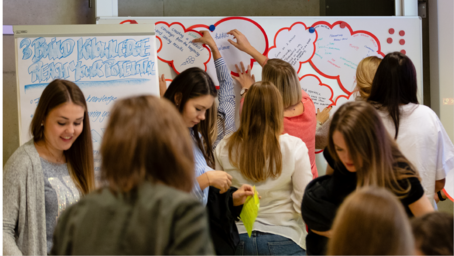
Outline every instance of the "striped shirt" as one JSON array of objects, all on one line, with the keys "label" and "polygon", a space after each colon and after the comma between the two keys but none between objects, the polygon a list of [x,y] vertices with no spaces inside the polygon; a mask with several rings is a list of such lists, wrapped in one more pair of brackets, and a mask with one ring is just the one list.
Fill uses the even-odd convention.
[{"label": "striped shirt", "polygon": [[[234,132],[236,130],[234,117],[235,113],[235,97],[233,87],[233,80],[230,75],[230,72],[225,63],[223,58],[218,58],[215,62],[217,77],[220,83],[220,88],[218,97],[219,99],[219,103],[217,119],[217,130],[218,132],[216,140],[213,144],[213,150],[219,142],[226,136]],[[193,144],[195,163],[195,176],[198,177],[208,171],[214,170],[208,166],[202,151],[198,147],[194,139]],[[209,187],[206,187],[203,191],[200,186],[196,179],[192,192],[204,205],[206,205],[209,191]],[[194,136],[191,129],[190,129],[192,136]]]}]

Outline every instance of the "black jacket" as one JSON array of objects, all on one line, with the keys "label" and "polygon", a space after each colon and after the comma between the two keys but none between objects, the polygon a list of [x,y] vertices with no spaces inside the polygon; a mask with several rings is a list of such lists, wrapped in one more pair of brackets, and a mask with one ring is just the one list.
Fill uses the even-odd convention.
[{"label": "black jacket", "polygon": [[244,205],[234,207],[233,204],[232,195],[238,188],[231,187],[227,192],[220,194],[218,189],[214,187],[210,187],[208,197],[207,209],[209,217],[209,226],[212,240],[217,255],[231,255],[235,254],[235,250],[240,240],[236,224],[235,222],[238,218]]}]

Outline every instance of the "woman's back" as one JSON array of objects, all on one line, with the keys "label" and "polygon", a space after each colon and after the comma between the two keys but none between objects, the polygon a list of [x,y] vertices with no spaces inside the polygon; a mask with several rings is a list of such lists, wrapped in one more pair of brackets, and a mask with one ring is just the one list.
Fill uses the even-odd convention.
[{"label": "woman's back", "polygon": [[[165,185],[145,182],[136,189],[126,194],[120,194],[114,195],[107,187],[85,197],[77,204],[70,208],[61,216],[60,223],[55,231],[54,240],[56,246],[52,249],[51,253],[68,255],[73,254],[101,254],[105,255],[122,254],[142,255],[147,254],[214,254],[208,234],[205,210],[197,200],[185,193]],[[59,239],[64,239],[67,241],[55,241]]]},{"label": "woman's back", "polygon": [[[279,139],[282,156],[282,173],[278,178],[274,179],[270,178],[261,182],[255,182],[249,179],[245,178],[237,168],[233,166],[229,159],[228,148],[226,145],[229,137],[224,138],[217,146],[215,156],[217,169],[222,169],[232,176],[232,186],[238,187],[244,184],[249,184],[254,185],[262,198],[260,201],[260,210],[253,229],[266,232],[271,230],[285,235],[289,238],[289,232],[302,241],[294,241],[299,244],[305,244],[304,240],[306,233],[300,212],[303,193],[306,186],[312,179],[308,150],[305,144],[299,138],[286,134],[282,134]],[[245,229],[243,224],[239,222],[238,227],[240,233],[244,233]]]},{"label": "woman's back", "polygon": [[316,122],[317,124],[315,106],[312,100],[308,94],[302,90],[302,103],[304,107],[303,112],[293,116],[287,116],[284,111],[284,130],[283,132],[301,139],[306,145],[308,149],[308,154],[310,159],[311,165],[311,171],[314,179],[318,177],[318,173],[316,165],[315,156],[315,144]]},{"label": "woman's back", "polygon": [[[423,105],[410,103],[400,107],[401,115],[400,113],[399,133],[396,141],[405,157],[413,164],[419,173],[424,190],[430,201],[434,204],[435,181],[444,179],[448,171],[454,169],[454,147],[436,114],[429,108]],[[385,126],[391,137],[395,137],[395,126],[387,111],[378,111]]]}]

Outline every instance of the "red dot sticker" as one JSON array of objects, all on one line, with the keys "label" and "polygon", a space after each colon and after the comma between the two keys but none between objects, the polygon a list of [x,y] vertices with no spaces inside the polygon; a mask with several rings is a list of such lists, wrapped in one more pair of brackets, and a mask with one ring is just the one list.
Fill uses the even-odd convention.
[{"label": "red dot sticker", "polygon": [[403,54],[406,54],[406,51],[404,50],[399,51]]},{"label": "red dot sticker", "polygon": [[394,34],[395,30],[392,28],[390,28],[388,32],[390,33],[388,34]]},{"label": "red dot sticker", "polygon": [[345,28],[346,24],[345,22],[341,22],[340,25],[341,28]]},{"label": "red dot sticker", "polygon": [[393,40],[392,38],[387,38],[387,43],[390,44],[394,41]]},{"label": "red dot sticker", "polygon": [[399,41],[400,45],[404,45],[405,44],[405,40],[403,39],[402,39]]},{"label": "red dot sticker", "polygon": [[405,35],[405,31],[401,30],[399,33],[400,36],[404,36]]}]

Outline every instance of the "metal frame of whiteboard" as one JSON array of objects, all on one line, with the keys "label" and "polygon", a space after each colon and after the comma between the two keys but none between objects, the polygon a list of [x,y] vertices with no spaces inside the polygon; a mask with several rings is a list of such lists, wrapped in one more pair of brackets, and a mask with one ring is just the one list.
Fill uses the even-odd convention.
[{"label": "metal frame of whiteboard", "polygon": [[[150,24],[118,25],[97,25],[91,24],[89,25],[18,25],[13,27],[15,46],[15,58],[18,58],[17,40],[20,38],[41,36],[45,37],[60,36],[89,36],[100,35],[104,36],[139,35],[148,35],[153,36],[155,35],[154,28],[154,24]],[[21,146],[24,142],[21,133],[22,120],[21,119],[21,109],[19,76],[16,74],[17,94],[19,141]],[[19,70],[18,63],[16,60],[16,70]]]}]

